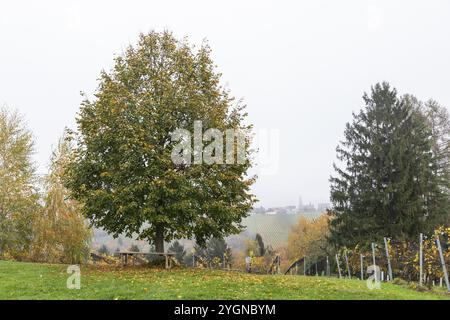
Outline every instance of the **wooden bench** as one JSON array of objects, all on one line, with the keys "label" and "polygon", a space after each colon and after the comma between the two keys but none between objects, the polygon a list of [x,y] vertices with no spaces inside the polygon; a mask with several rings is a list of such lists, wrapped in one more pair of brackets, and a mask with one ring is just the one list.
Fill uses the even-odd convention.
[{"label": "wooden bench", "polygon": [[175,255],[175,253],[156,253],[158,252],[152,253],[134,252],[126,251],[122,251],[117,253],[119,256],[123,265],[128,265],[129,259],[130,258],[132,258],[142,256],[151,256],[151,255],[155,256],[164,257],[165,259],[165,268],[167,269],[171,269],[172,265],[172,259]]}]

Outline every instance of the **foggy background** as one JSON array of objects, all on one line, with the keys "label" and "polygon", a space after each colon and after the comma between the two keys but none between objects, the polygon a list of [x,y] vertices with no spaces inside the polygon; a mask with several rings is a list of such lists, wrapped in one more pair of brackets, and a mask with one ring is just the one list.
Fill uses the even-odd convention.
[{"label": "foggy background", "polygon": [[45,173],[51,152],[66,127],[75,128],[75,117],[81,101],[80,90],[92,98],[100,71],[111,67],[114,55],[120,54],[130,44],[135,44],[140,32],[171,30],[178,37],[188,36],[191,43],[198,44],[205,38],[209,40],[214,60],[223,76],[223,82],[237,98],[243,98],[248,107],[249,120],[257,129],[278,129],[280,134],[279,171],[272,175],[261,175],[253,189],[263,206],[296,205],[300,194],[304,203],[327,202],[329,197],[329,180],[335,155],[335,148],[342,137],[345,124],[363,104],[361,97],[375,82],[388,81],[402,94],[412,93],[422,100],[432,98],[446,106],[450,106],[450,2],[445,0],[421,1],[316,1],[126,1],[1,1],[0,6],[0,103],[17,109],[23,114],[36,139],[36,161],[39,173]]}]

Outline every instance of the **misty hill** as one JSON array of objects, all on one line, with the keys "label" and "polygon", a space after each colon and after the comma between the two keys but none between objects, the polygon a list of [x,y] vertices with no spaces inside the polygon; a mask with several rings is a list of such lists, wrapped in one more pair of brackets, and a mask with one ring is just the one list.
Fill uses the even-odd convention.
[{"label": "misty hill", "polygon": [[309,213],[307,214],[277,214],[273,215],[267,214],[254,214],[244,219],[243,224],[247,227],[246,231],[254,237],[257,233],[261,234],[266,245],[270,245],[274,248],[277,248],[286,244],[288,239],[289,234],[293,226],[298,222],[299,218],[303,215],[309,218],[314,218],[318,216],[318,213]]},{"label": "misty hill", "polygon": [[[298,222],[299,218],[303,215],[309,218],[316,218],[320,213],[307,213],[305,214],[252,214],[243,220],[243,224],[247,228],[240,234],[231,236],[226,239],[229,246],[235,250],[241,250],[244,246],[247,239],[254,239],[257,233],[261,234],[266,245],[270,245],[275,249],[286,244],[292,227]],[[118,248],[122,250],[129,249],[132,244],[136,244],[143,252],[147,252],[151,249],[146,241],[138,241],[122,236],[117,239],[115,239],[104,231],[96,229],[94,230],[93,249],[98,249],[101,245],[105,244],[112,253]],[[189,251],[192,248],[194,243],[190,240],[183,240],[182,242]]]}]

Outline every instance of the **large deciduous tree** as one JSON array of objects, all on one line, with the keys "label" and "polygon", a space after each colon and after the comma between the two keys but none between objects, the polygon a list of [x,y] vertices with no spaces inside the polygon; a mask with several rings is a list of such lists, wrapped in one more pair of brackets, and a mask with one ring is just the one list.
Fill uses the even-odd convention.
[{"label": "large deciduous tree", "polygon": [[435,152],[436,142],[429,120],[415,101],[409,97],[398,97],[396,90],[386,83],[374,85],[370,95],[364,94],[365,109],[354,115],[353,122],[346,125],[343,141],[337,149],[338,165],[334,165],[336,173],[331,179],[331,196],[333,207],[331,211],[331,240],[338,245],[352,246],[358,244],[365,244],[375,241],[381,241],[384,236],[395,237],[401,239],[416,239],[419,233],[430,231],[443,221],[447,213],[449,196],[443,185],[443,177],[437,173],[442,165]]},{"label": "large deciduous tree", "polygon": [[[175,144],[170,135],[178,129],[194,132],[194,121],[202,121],[204,128],[214,128],[224,132],[228,129],[238,131],[248,139],[250,127],[243,123],[246,115],[240,102],[236,102],[220,84],[220,74],[215,71],[208,44],[203,44],[198,50],[189,45],[186,40],[178,41],[170,32],[152,33],[140,36],[137,46],[131,46],[120,56],[115,59],[115,67],[109,72],[101,72],[100,84],[94,100],[85,100],[82,104],[78,119],[78,132],[75,158],[67,178],[67,185],[72,191],[73,197],[83,203],[83,212],[95,226],[101,227],[117,236],[122,233],[148,240],[155,245],[157,252],[164,251],[164,241],[183,238],[194,238],[201,244],[211,237],[222,237],[241,230],[240,224],[255,201],[249,190],[255,178],[246,178],[246,172],[252,164],[248,158],[242,163],[226,165],[216,163],[199,165],[188,162],[176,163],[171,159]],[[214,148],[215,155],[219,154],[218,149]]]}]

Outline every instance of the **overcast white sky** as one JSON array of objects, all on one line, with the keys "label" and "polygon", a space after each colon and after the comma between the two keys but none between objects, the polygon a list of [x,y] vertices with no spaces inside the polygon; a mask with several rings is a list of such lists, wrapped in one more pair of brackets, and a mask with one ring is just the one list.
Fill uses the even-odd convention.
[{"label": "overcast white sky", "polygon": [[80,103],[80,90],[92,97],[100,70],[110,68],[114,54],[120,54],[127,45],[135,42],[140,31],[171,29],[178,37],[187,36],[197,45],[204,38],[208,39],[213,50],[214,59],[233,94],[246,100],[250,119],[256,128],[280,129],[280,169],[276,175],[261,176],[253,189],[263,206],[295,205],[300,194],[305,202],[326,202],[329,195],[328,181],[335,156],[335,148],[342,135],[345,123],[351,120],[351,113],[362,106],[361,95],[375,83],[386,79],[402,93],[411,93],[422,99],[434,98],[446,107],[450,106],[450,0],[418,1],[332,1],[149,1],[18,1],[0,2],[0,103],[16,108],[24,115],[36,139],[36,159],[40,173],[45,172],[51,151],[66,126],[74,128],[74,119]]}]

